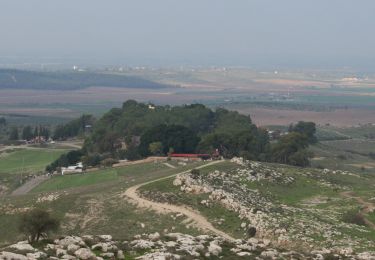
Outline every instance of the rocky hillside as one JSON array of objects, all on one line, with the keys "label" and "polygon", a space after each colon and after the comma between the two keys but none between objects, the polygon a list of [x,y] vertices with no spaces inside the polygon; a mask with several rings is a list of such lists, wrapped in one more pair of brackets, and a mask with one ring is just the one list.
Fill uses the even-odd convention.
[{"label": "rocky hillside", "polygon": [[[210,219],[216,227],[234,233],[239,234],[238,230],[242,230],[242,239],[253,237],[262,241],[269,241],[270,247],[301,252],[321,252],[345,255],[371,255],[373,260],[375,256],[375,245],[373,224],[368,218],[373,212],[373,198],[374,177],[355,174],[343,171],[331,171],[327,169],[306,169],[247,161],[236,157],[232,162],[232,166],[224,170],[212,170],[197,172],[188,172],[180,174],[173,180],[173,185],[166,182],[162,185],[149,187],[141,192],[149,199],[175,203],[187,202],[189,207],[195,207],[203,213],[215,210],[219,204],[229,212],[234,213],[240,221],[240,225],[230,229],[225,221],[229,217],[223,214]],[[188,202],[200,199],[198,206]],[[168,185],[179,187],[177,191]],[[364,198],[359,198],[357,194],[361,194]],[[184,200],[184,195],[190,198]],[[360,201],[369,201],[364,204]]]},{"label": "rocky hillside", "polygon": [[270,247],[270,241],[252,238],[246,241],[240,239],[230,242],[217,237],[206,235],[194,236],[178,233],[168,233],[161,236],[158,232],[151,234],[144,234],[135,236],[133,240],[127,241],[114,241],[110,235],[90,236],[92,235],[78,236],[66,236],[52,241],[44,240],[35,247],[24,241],[13,244],[5,248],[0,253],[0,259],[15,260],[48,259],[81,259],[85,260],[104,259],[137,259],[150,260],[155,259],[162,260],[166,259],[170,260],[177,259],[291,259],[341,259],[345,258],[352,259],[373,259],[369,253],[362,253],[354,256],[351,252],[342,252],[341,255],[332,253],[328,250],[316,251],[306,254],[297,253],[293,251],[281,251]]}]

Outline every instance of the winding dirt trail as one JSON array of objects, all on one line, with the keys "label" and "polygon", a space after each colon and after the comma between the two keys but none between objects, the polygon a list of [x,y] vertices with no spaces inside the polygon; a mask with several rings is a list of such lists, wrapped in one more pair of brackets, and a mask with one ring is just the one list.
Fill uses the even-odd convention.
[{"label": "winding dirt trail", "polygon": [[[148,184],[173,177],[179,174],[189,172],[185,171],[180,173],[150,181],[140,184],[131,187],[125,191],[122,195],[127,197],[136,203],[139,208],[143,208],[155,210],[157,212],[162,214],[173,213],[181,213],[185,215],[188,219],[192,220],[194,224],[197,228],[211,232],[228,240],[233,241],[236,239],[234,238],[224,232],[217,229],[203,216],[199,213],[192,209],[186,207],[174,205],[166,203],[161,203],[148,200],[144,198],[139,195],[137,190],[141,187]],[[198,167],[195,169],[199,169],[222,162],[220,161],[214,161]]]},{"label": "winding dirt trail", "polygon": [[352,192],[350,191],[346,191],[339,194],[343,195],[341,196],[348,198],[356,200],[362,207],[360,211],[360,213],[362,216],[367,226],[372,227],[370,228],[375,229],[375,224],[369,220],[365,217],[365,214],[373,212],[375,209],[375,204],[368,202],[364,201],[361,197],[355,196],[356,195]]},{"label": "winding dirt trail", "polygon": [[48,177],[44,175],[40,175],[27,181],[21,186],[19,187],[11,193],[11,197],[12,196],[24,195],[28,193],[33,189],[43,182],[49,178],[50,177]]}]

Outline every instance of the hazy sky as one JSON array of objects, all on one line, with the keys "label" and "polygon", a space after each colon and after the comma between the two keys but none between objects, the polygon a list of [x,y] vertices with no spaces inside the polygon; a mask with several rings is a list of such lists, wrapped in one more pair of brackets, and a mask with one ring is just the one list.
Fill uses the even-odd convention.
[{"label": "hazy sky", "polygon": [[63,57],[68,58],[82,58],[95,61],[141,64],[173,65],[180,64],[206,65],[293,66],[311,66],[315,67],[336,66],[366,67],[375,66],[375,0],[205,0],[76,0],[0,0],[0,56]]}]

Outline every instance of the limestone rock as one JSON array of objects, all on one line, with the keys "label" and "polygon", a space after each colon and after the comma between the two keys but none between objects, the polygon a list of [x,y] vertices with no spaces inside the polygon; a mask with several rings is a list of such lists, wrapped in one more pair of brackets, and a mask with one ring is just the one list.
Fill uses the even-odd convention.
[{"label": "limestone rock", "polygon": [[78,250],[79,248],[80,250],[80,246],[73,244],[69,244],[67,247],[67,252],[71,254],[75,254],[73,253]]},{"label": "limestone rock", "polygon": [[94,253],[90,250],[86,248],[81,248],[77,250],[74,254],[76,256],[80,259],[85,260],[89,260],[96,259],[96,257]]},{"label": "limestone rock", "polygon": [[27,253],[26,255],[28,259],[35,259],[46,258],[47,256],[47,254],[43,252],[37,251],[39,252],[31,253]]},{"label": "limestone rock", "polygon": [[124,254],[122,250],[118,250],[117,255],[117,259],[125,259],[125,258]]},{"label": "limestone rock", "polygon": [[71,244],[79,245],[81,246],[85,246],[85,242],[83,241],[81,237],[73,236],[67,236],[60,240],[56,240],[55,243],[56,244],[63,246],[64,248]]},{"label": "limestone rock", "polygon": [[222,248],[218,245],[217,241],[214,241],[210,242],[208,249],[209,253],[213,255],[217,256],[222,252]]},{"label": "limestone rock", "polygon": [[23,255],[10,252],[4,251],[0,253],[0,259],[9,260],[28,260],[28,258],[27,257]]},{"label": "limestone rock", "polygon": [[103,240],[107,242],[113,241],[112,240],[112,236],[110,235],[99,235],[98,237]]},{"label": "limestone rock", "polygon": [[20,242],[19,242],[15,244],[9,246],[9,248],[15,249],[19,251],[36,251],[36,249],[30,245],[27,241],[22,241]]},{"label": "limestone rock", "polygon": [[130,243],[130,244],[133,248],[140,249],[149,249],[153,247],[154,246],[154,242],[146,240],[140,239],[136,240],[135,240]]},{"label": "limestone rock", "polygon": [[148,238],[152,241],[156,241],[160,239],[160,234],[157,232],[154,233],[149,235]]}]

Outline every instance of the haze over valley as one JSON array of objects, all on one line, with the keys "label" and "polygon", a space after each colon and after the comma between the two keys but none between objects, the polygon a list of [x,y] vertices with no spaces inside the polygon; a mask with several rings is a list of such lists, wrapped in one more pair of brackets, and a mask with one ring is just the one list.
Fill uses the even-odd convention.
[{"label": "haze over valley", "polygon": [[375,260],[375,38],[371,32],[375,24],[373,1],[300,1],[296,0],[180,1],[167,0],[107,1],[86,0],[80,1],[0,0],[0,198],[0,259],[80,259],[84,260],[119,259],[167,260],[176,259],[344,259]]}]

